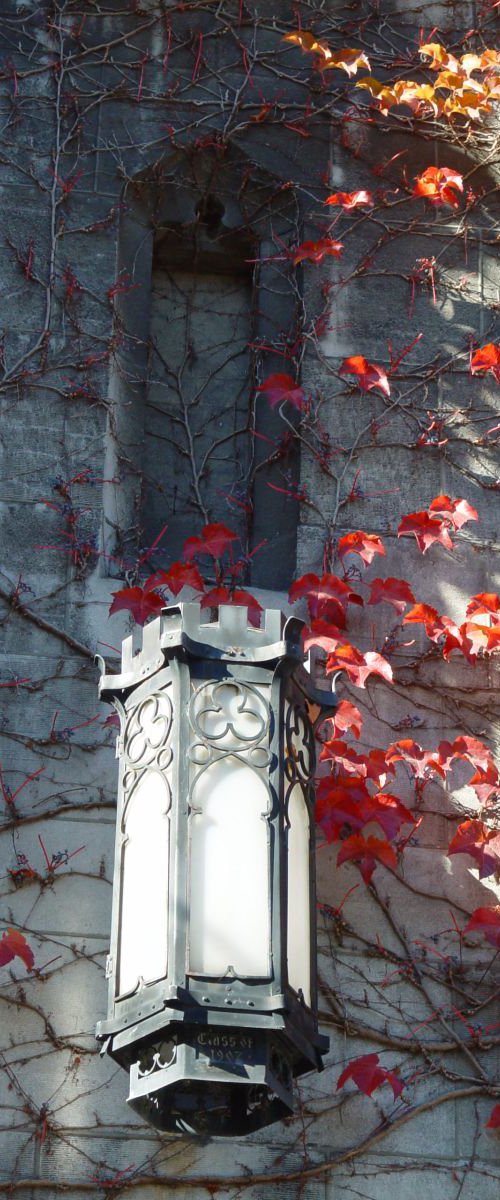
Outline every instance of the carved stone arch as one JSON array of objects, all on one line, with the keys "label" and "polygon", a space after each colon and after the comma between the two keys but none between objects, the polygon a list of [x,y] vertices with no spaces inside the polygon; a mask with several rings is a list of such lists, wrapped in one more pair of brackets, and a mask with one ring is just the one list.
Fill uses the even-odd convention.
[{"label": "carved stone arch", "polygon": [[[294,268],[290,250],[300,241],[302,220],[296,190],[237,152],[211,146],[201,152],[179,151],[136,176],[125,189],[118,244],[118,269],[128,288],[116,296],[116,353],[110,381],[110,420],[104,506],[104,547],[109,573],[123,573],[122,559],[135,560],[138,550],[150,544],[165,523],[170,528],[155,567],[178,558],[184,538],[211,520],[221,520],[239,532],[246,554],[264,542],[255,559],[250,556],[247,580],[255,586],[285,589],[295,567],[297,505],[290,496],[268,487],[269,482],[289,491],[299,479],[298,445],[294,435],[294,413],[285,411],[288,427],[255,387],[272,372],[281,371],[296,377],[300,361],[302,304],[300,269]],[[196,392],[199,424],[194,430],[196,469],[187,457],[183,425],[169,413],[169,372],[178,376],[176,333],[164,353],[159,352],[154,333],[157,273],[166,271],[171,292],[183,280],[173,314],[181,324],[180,309],[189,302],[180,294],[188,277],[195,280],[209,344],[217,344],[218,314],[222,312],[223,337],[232,350],[222,368],[214,358],[212,389],[205,412]],[[163,387],[166,407],[159,416],[167,426],[167,453],[147,411],[152,386]],[[188,495],[179,514],[169,481],[176,469]],[[246,379],[231,376],[231,360],[246,355]],[[154,501],[161,470],[165,478],[165,506]],[[212,306],[210,288],[220,293]],[[171,322],[162,323],[168,334]]]}]

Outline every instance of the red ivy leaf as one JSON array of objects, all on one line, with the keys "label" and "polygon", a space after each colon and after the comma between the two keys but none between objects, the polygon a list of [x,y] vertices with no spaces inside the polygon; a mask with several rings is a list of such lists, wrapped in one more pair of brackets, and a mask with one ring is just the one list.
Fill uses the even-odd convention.
[{"label": "red ivy leaf", "polygon": [[338,205],[345,211],[350,211],[359,207],[373,207],[374,202],[372,193],[364,190],[359,190],[348,193],[342,191],[331,194],[324,203],[328,205]]},{"label": "red ivy leaf", "polygon": [[340,774],[338,777],[327,776],[319,779],[316,788],[316,818],[329,842],[337,841],[346,825],[356,833],[360,830],[364,823],[360,806],[371,801],[366,782],[362,779]]},{"label": "red ivy leaf", "polygon": [[403,618],[402,624],[419,623],[424,625],[425,631],[430,640],[439,643],[443,637],[442,651],[444,659],[448,659],[453,649],[459,649],[470,662],[475,662],[471,642],[467,640],[465,624],[459,628],[447,615],[439,615],[436,609],[426,604],[418,603]]},{"label": "red ivy leaf", "polygon": [[309,573],[301,577],[292,584],[289,593],[289,600],[291,604],[301,598],[306,597],[310,615],[313,620],[320,618],[332,622],[341,628],[345,628],[345,610],[349,602],[363,606],[363,600],[348,584],[333,574],[326,573],[320,578],[317,574]]},{"label": "red ivy leaf", "polygon": [[488,805],[492,797],[496,797],[500,790],[500,779],[498,770],[495,764],[491,763],[486,770],[480,769],[476,771],[468,783],[474,790],[482,806],[483,805]]},{"label": "red ivy leaf", "polygon": [[349,701],[345,700],[341,700],[338,705],[333,718],[331,718],[335,733],[348,731],[358,738],[359,738],[362,729],[363,721],[359,709]]},{"label": "red ivy leaf", "polygon": [[431,769],[444,778],[445,770],[432,751],[425,751],[414,739],[402,739],[388,747],[386,754],[387,763],[394,763],[404,761],[417,779],[426,779]]},{"label": "red ivy leaf", "polygon": [[370,1053],[350,1062],[340,1076],[337,1085],[337,1090],[341,1087],[350,1079],[355,1083],[359,1090],[370,1097],[374,1090],[386,1083],[390,1083],[395,1100],[403,1092],[403,1085],[398,1076],[392,1071],[379,1067],[379,1056],[375,1053]]},{"label": "red ivy leaf", "polygon": [[449,169],[430,166],[420,175],[416,177],[413,192],[413,196],[423,196],[436,205],[448,204],[453,207],[459,207],[460,197],[457,193],[463,192],[463,178],[459,173]]},{"label": "red ivy leaf", "polygon": [[491,371],[497,382],[500,382],[500,345],[492,343],[488,343],[473,354],[470,361],[470,370],[472,375],[482,371]]},{"label": "red ivy leaf", "polygon": [[311,646],[317,645],[328,653],[334,651],[343,635],[336,625],[321,619],[316,619],[311,622],[310,629],[305,631],[304,644],[304,650],[307,654]]},{"label": "red ivy leaf", "polygon": [[165,586],[174,596],[178,595],[184,586],[188,586],[198,591],[204,591],[204,582],[198,568],[195,564],[178,561],[173,563],[167,570],[160,570],[148,579],[144,589],[148,591],[152,588]]},{"label": "red ivy leaf", "polygon": [[34,956],[32,950],[23,934],[17,930],[9,927],[3,934],[0,943],[0,966],[4,965],[11,961],[16,956],[21,958],[28,970],[32,970],[34,963]]},{"label": "red ivy leaf", "polygon": [[386,765],[385,753],[382,749],[374,748],[366,754],[359,754],[343,740],[338,738],[332,738],[325,742],[319,756],[322,761],[331,760],[341,764],[344,771],[354,774],[359,777],[369,779],[376,782],[378,786],[384,786],[389,769],[394,773],[394,769]]},{"label": "red ivy leaf", "polygon": [[489,943],[497,949],[500,949],[500,905],[491,908],[485,907],[479,907],[472,913],[468,922],[463,931],[464,933],[475,932],[481,933]]},{"label": "red ivy leaf", "polygon": [[193,536],[187,539],[184,544],[183,551],[184,556],[189,563],[196,556],[207,554],[216,559],[220,559],[225,551],[234,541],[238,540],[238,535],[221,523],[212,523],[204,526],[201,532],[201,536]]},{"label": "red ivy leaf", "polygon": [[368,604],[373,605],[382,602],[386,602],[392,605],[398,614],[402,614],[408,603],[413,603],[415,598],[411,589],[407,581],[391,577],[384,579],[377,578],[370,582],[370,596],[368,600]]},{"label": "red ivy leaf", "polygon": [[336,241],[329,237],[324,237],[315,242],[313,241],[305,241],[296,247],[292,252],[292,261],[295,266],[303,261],[310,261],[317,264],[322,262],[326,256],[340,258],[343,250],[343,243]]},{"label": "red ivy leaf", "polygon": [[205,594],[201,602],[201,609],[223,605],[234,605],[247,607],[250,622],[254,625],[260,627],[260,615],[263,611],[262,607],[253,595],[242,589],[235,589],[231,590],[224,586],[217,586]]},{"label": "red ivy leaf", "polygon": [[339,369],[339,375],[351,374],[356,376],[359,386],[362,390],[368,391],[378,387],[388,398],[390,395],[390,388],[386,372],[383,368],[376,364],[368,362],[365,357],[359,355],[348,357],[343,361]]},{"label": "red ivy leaf", "polygon": [[488,1121],[485,1127],[487,1128],[496,1129],[500,1128],[500,1103],[498,1103],[493,1108]]},{"label": "red ivy leaf", "polygon": [[275,373],[268,376],[262,384],[256,388],[257,392],[265,393],[268,397],[271,407],[274,407],[286,400],[290,401],[293,406],[299,409],[303,408],[305,400],[305,394],[303,390],[293,379],[289,374],[283,373]]},{"label": "red ivy leaf", "polygon": [[356,648],[349,643],[337,646],[328,656],[326,666],[327,672],[334,672],[340,670],[345,670],[349,678],[356,686],[365,687],[368,676],[372,674],[377,674],[388,681],[392,681],[392,669],[389,662],[377,652],[369,651],[363,654]]},{"label": "red ivy leaf", "polygon": [[348,553],[355,553],[359,555],[365,564],[370,565],[376,554],[385,555],[385,548],[381,538],[376,535],[364,533],[366,532],[359,530],[343,536],[338,540],[337,547],[338,554],[341,557]]},{"label": "red ivy leaf", "polygon": [[109,615],[124,610],[129,610],[138,625],[143,626],[149,617],[160,614],[159,613],[165,605],[164,599],[157,592],[138,586],[123,589],[119,592],[112,592],[113,600],[109,610]]},{"label": "red ivy leaf", "polygon": [[478,512],[464,499],[451,500],[449,496],[442,494],[432,500],[428,508],[429,515],[441,517],[449,522],[453,529],[458,530],[466,523],[471,520],[478,520]]},{"label": "red ivy leaf", "polygon": [[395,796],[389,793],[380,792],[369,798],[373,805],[373,815],[368,818],[378,823],[389,840],[394,840],[403,824],[416,824],[415,818],[409,809]]},{"label": "red ivy leaf", "polygon": [[411,534],[415,536],[419,548],[424,554],[433,543],[439,542],[448,549],[453,550],[453,543],[450,537],[446,523],[442,520],[432,518],[427,511],[418,511],[405,515],[398,526],[398,537]]},{"label": "red ivy leaf", "polygon": [[481,771],[487,771],[490,767],[494,767],[494,761],[491,752],[487,746],[479,739],[465,735],[459,735],[453,742],[443,741],[437,747],[437,756],[445,770],[449,770],[454,759],[459,758],[467,760],[473,767]]},{"label": "red ivy leaf", "polygon": [[367,825],[377,822],[390,842],[396,836],[403,824],[415,825],[415,820],[411,812],[393,794],[380,792],[374,795],[370,794],[364,781],[341,776],[340,781],[330,778],[321,778],[318,793],[317,820],[321,825],[329,842],[338,840],[347,824],[354,833],[358,833]]},{"label": "red ivy leaf", "polygon": [[499,873],[500,867],[500,831],[489,829],[480,819],[472,819],[461,823],[447,850],[449,856],[459,853],[465,853],[474,858],[478,866],[480,879]]},{"label": "red ivy leaf", "polygon": [[376,867],[380,863],[390,868],[395,869],[397,865],[397,858],[394,849],[387,841],[371,836],[365,839],[362,835],[355,833],[344,841],[337,857],[337,867],[346,862],[354,862],[358,866],[365,884],[369,883]]},{"label": "red ivy leaf", "polygon": [[120,728],[120,716],[116,713],[108,715],[102,723],[103,728]]},{"label": "red ivy leaf", "polygon": [[442,637],[446,630],[443,620],[435,608],[429,605],[422,603],[417,603],[403,618],[403,624],[416,623],[423,624],[427,635],[430,639],[436,642]]}]

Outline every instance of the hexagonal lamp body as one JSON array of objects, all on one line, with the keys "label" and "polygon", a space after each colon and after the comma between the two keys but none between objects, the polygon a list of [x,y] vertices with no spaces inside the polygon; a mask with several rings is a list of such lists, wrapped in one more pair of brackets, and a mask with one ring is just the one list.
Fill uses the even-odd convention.
[{"label": "hexagonal lamp body", "polygon": [[101,676],[101,697],[114,703],[122,721],[117,751],[120,766],[111,950],[108,961],[109,1015],[96,1029],[103,1050],[130,1072],[129,1104],[157,1129],[180,1133],[242,1135],[291,1113],[293,1078],[320,1066],[329,1043],[317,1027],[313,791],[315,723],[335,707],[333,693],[316,690],[305,668],[301,642],[302,622],[267,609],[260,629],[249,623],[246,607],[220,606],[216,621],[200,611],[199,603],[172,605],[143,629],[142,648],[134,654],[131,637],[123,642],[121,674]]}]

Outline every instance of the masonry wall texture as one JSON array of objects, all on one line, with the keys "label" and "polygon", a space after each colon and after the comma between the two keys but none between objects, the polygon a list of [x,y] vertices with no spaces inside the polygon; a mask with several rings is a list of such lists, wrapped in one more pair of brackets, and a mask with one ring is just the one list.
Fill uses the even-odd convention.
[{"label": "masonry wall texture", "polygon": [[[221,1200],[377,1200],[421,1194],[430,1200],[497,1200],[500,1172],[497,1132],[484,1128],[498,1096],[498,1022],[491,945],[456,937],[472,910],[498,903],[492,875],[481,879],[470,857],[446,855],[451,833],[478,806],[465,769],[425,788],[424,820],[408,842],[398,874],[379,865],[368,889],[353,864],[337,869],[338,844],[318,843],[320,1008],[332,1044],[324,1074],[300,1081],[294,1118],[236,1142],[159,1136],[126,1109],[126,1074],[96,1052],[93,1027],[106,1013],[105,959],[109,944],[116,791],[115,732],[97,701],[96,651],[112,662],[130,623],[126,612],[108,616],[113,593],[177,558],[182,537],[214,518],[240,530],[249,557],[246,581],[262,602],[289,607],[286,580],[307,571],[321,574],[336,538],[359,528],[383,536],[388,554],[377,574],[411,579],[416,597],[461,622],[467,597],[499,590],[497,554],[500,540],[499,384],[492,374],[470,376],[468,349],[500,341],[498,156],[493,112],[476,135],[414,119],[408,109],[378,121],[354,78],[315,69],[311,55],[281,40],[290,29],[312,29],[336,48],[358,46],[407,79],[419,71],[418,37],[465,49],[464,36],[483,22],[474,45],[498,47],[499,11],[494,4],[354,3],[160,2],[0,0],[1,343],[0,594],[1,932],[21,930],[35,953],[34,971],[17,958],[1,966],[0,1192],[21,1198],[117,1194],[140,1200],[175,1193],[192,1200],[215,1194]],[[464,731],[498,750],[498,658],[482,656],[474,667],[456,654],[446,663],[415,625],[393,636],[385,605],[358,611],[351,627],[354,644],[391,654],[396,684],[371,679],[365,692],[339,680],[339,691],[359,706],[366,721],[360,744],[366,749],[414,735],[427,749]],[[213,341],[214,310],[203,315],[218,284],[226,344],[229,266],[252,259],[251,305],[249,381],[226,365],[219,389],[209,361],[204,436],[190,449],[176,357],[160,327],[165,300],[158,286],[151,321],[152,271],[166,252],[167,270],[189,271],[195,244],[205,278],[196,309],[195,358]],[[461,531],[452,552],[437,544],[423,557],[410,539],[397,540],[399,519],[442,493],[469,500],[480,516]],[[410,197],[413,178],[431,164],[458,170],[481,204],[435,207]],[[402,1100],[387,1085],[370,1096],[336,1083],[345,1064],[370,1050],[406,1081]],[[292,406],[272,408],[254,386],[283,371],[297,374],[316,415],[306,428]],[[395,373],[390,398],[337,374],[344,357],[359,353]],[[293,247],[330,233],[344,243],[342,258],[293,265]],[[375,212],[325,210],[328,193],[358,189],[385,193]],[[144,429],[160,429],[162,406],[179,416],[165,458],[144,457]],[[415,805],[414,789],[401,771],[397,795]],[[189,512],[178,505],[181,479],[196,497]],[[350,583],[359,583],[359,561],[351,560]],[[240,390],[236,409],[227,387],[232,379]]]}]

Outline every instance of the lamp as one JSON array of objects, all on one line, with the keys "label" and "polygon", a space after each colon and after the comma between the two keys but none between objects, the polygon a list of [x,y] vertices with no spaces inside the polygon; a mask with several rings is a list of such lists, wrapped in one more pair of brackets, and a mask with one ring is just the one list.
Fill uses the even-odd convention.
[{"label": "lamp", "polygon": [[101,676],[100,696],[114,704],[122,720],[117,750],[120,766],[111,950],[106,969],[109,980],[109,1016],[96,1027],[100,1048],[130,1072],[129,1104],[159,1130],[224,1135],[244,1134],[286,1116],[293,1108],[293,1078],[320,1066],[329,1041],[317,1029],[313,791],[315,723],[336,705],[332,694],[316,690],[305,667],[301,641],[303,622],[267,609],[261,629],[250,625],[246,607],[221,605],[214,620],[196,602],[168,607],[143,630],[142,648],[134,655],[131,636],[123,642],[121,674]]}]

